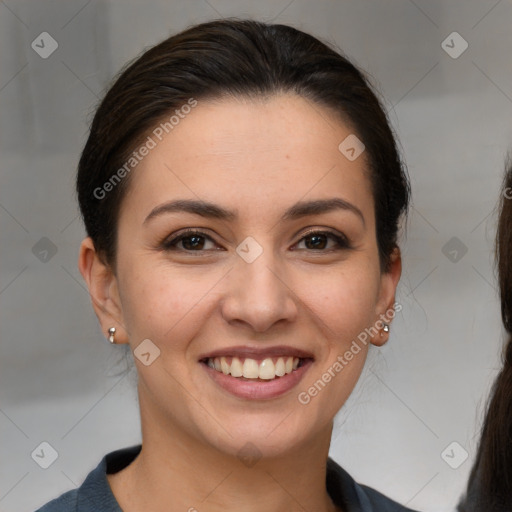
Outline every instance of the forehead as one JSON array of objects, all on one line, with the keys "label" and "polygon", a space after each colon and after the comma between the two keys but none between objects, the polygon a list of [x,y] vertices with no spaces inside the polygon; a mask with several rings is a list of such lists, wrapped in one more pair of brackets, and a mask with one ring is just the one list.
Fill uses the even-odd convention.
[{"label": "forehead", "polygon": [[[200,198],[232,205],[241,211],[256,208],[274,209],[305,198],[320,198],[338,195],[349,201],[359,203],[359,207],[371,216],[373,204],[364,151],[357,159],[351,161],[340,151],[339,146],[347,137],[354,135],[350,127],[328,109],[296,95],[284,94],[265,98],[227,98],[220,100],[199,101],[189,112],[173,119],[173,124],[159,125],[149,134],[155,145],[134,170],[124,205],[137,203],[137,209],[151,209],[156,203],[166,201],[173,197]],[[169,121],[171,114],[162,121]]]}]

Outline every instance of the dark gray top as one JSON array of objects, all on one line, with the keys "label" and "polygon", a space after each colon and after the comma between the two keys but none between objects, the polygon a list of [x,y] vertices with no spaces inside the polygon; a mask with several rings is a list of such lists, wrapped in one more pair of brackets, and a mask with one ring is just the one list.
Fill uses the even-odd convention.
[{"label": "dark gray top", "polygon": [[[134,460],[141,450],[141,444],[109,453],[104,457],[96,468],[90,472],[80,487],[65,493],[40,508],[35,512],[122,512],[110,488],[106,475],[120,471]],[[329,494],[334,503],[348,512],[415,512],[410,509],[406,508],[387,498],[380,493],[363,485],[357,484],[348,473],[344,470],[332,459],[328,457],[327,466],[326,486]]]}]

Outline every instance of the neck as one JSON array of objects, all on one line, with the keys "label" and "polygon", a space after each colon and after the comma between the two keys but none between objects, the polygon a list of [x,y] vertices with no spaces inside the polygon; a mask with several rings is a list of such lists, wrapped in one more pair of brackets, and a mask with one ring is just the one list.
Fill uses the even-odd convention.
[{"label": "neck", "polygon": [[165,428],[159,428],[163,423],[141,407],[142,417],[142,432],[143,442],[140,454],[128,467],[118,473],[107,477],[113,492],[123,511],[150,510],[157,512],[204,512],[227,512],[232,511],[255,512],[263,510],[271,512],[314,510],[320,512],[333,512],[337,510],[326,491],[326,465],[332,428],[332,424],[313,441],[273,458],[250,459],[229,455],[199,441],[173,425],[165,424]]}]

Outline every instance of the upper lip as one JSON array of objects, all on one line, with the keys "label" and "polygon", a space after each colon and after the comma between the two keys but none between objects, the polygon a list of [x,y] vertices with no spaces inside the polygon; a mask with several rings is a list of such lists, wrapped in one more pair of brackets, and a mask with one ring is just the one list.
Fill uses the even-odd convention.
[{"label": "upper lip", "polygon": [[199,356],[199,360],[201,360],[225,356],[231,356],[243,358],[261,359],[267,357],[276,357],[283,356],[290,357],[290,356],[304,359],[309,358],[313,359],[313,355],[309,352],[301,349],[284,345],[277,345],[279,346],[265,347],[235,346],[215,350]]}]

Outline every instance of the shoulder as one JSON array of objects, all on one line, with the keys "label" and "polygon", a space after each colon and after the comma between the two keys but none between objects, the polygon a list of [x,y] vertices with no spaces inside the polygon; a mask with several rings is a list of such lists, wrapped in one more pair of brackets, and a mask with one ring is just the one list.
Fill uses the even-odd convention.
[{"label": "shoulder", "polygon": [[332,459],[328,457],[327,466],[327,486],[329,494],[335,503],[345,507],[348,512],[416,512],[411,509],[405,507],[387,497],[381,493],[369,487],[359,484],[340,466]]},{"label": "shoulder", "polygon": [[363,485],[356,484],[359,490],[365,498],[366,498],[373,508],[369,509],[381,512],[416,512],[411,509],[405,507],[394,501],[377,491],[373,489]]},{"label": "shoulder", "polygon": [[114,496],[111,491],[106,475],[112,473],[116,473],[131,463],[141,450],[141,445],[136,445],[131,447],[120,449],[105,455],[96,468],[89,473],[81,486],[76,489],[68,491],[41,507],[35,512],[122,512]]}]

